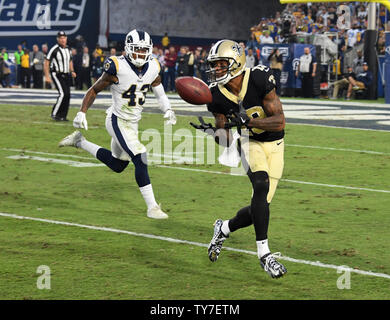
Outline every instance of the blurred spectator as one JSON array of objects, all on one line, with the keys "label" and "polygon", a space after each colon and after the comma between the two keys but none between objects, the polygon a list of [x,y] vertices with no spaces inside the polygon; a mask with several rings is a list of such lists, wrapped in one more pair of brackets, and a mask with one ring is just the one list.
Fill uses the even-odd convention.
[{"label": "blurred spectator", "polygon": [[75,37],[75,45],[71,47],[75,47],[76,48],[78,52],[82,52],[83,47],[85,47],[87,45],[82,35],[80,35],[80,34]]},{"label": "blurred spectator", "polygon": [[[160,68],[160,73],[159,73],[163,83],[164,79],[164,75],[165,63],[165,58],[164,51],[163,49],[159,48],[158,50],[157,59],[159,61],[161,69]],[[166,48],[165,50],[168,51]],[[163,84],[164,86],[164,83]]]},{"label": "blurred spectator", "polygon": [[246,46],[248,49],[251,48],[255,51],[258,46],[258,43],[256,39],[254,34],[252,32],[248,41],[247,40]]},{"label": "blurred spectator", "polygon": [[97,54],[98,54],[100,58],[102,63],[103,63],[105,58],[103,52],[103,51],[100,46],[99,44],[96,44],[95,50]]},{"label": "blurred spectator", "polygon": [[117,51],[116,48],[112,47],[110,50],[110,56],[116,56],[117,55]]},{"label": "blurred spectator", "polygon": [[356,74],[363,72],[363,68],[364,60],[363,51],[361,50],[357,50],[357,56],[353,61],[353,65],[355,66],[355,70]]},{"label": "blurred spectator", "polygon": [[31,75],[30,62],[30,58],[29,53],[30,55],[29,49],[25,48],[24,53],[21,57],[21,83],[23,88],[30,88]]},{"label": "blurred spectator", "polygon": [[194,56],[192,52],[191,51],[190,52],[188,47],[184,46],[183,45],[180,49],[180,54],[177,59],[178,66],[177,69],[177,73],[179,77],[184,76],[193,76],[194,72],[193,65],[194,67]]},{"label": "blurred spectator", "polygon": [[257,56],[255,56],[252,48],[248,48],[248,53],[246,57],[246,66],[249,68],[253,68],[253,67],[258,65],[258,61]]},{"label": "blurred spectator", "polygon": [[347,33],[348,39],[347,46],[350,47],[354,47],[357,41],[357,36],[359,32],[358,26],[356,22],[353,26],[353,28],[348,30]]},{"label": "blurred spectator", "polygon": [[303,97],[308,98],[313,97],[313,78],[315,77],[317,65],[316,58],[310,52],[310,48],[305,46],[304,50],[304,54],[300,58],[298,66],[296,72],[296,77],[298,77],[300,71],[302,78],[302,84],[301,88],[302,88]]},{"label": "blurred spectator", "polygon": [[99,79],[103,72],[103,64],[101,61],[99,53],[95,50],[94,49],[92,56],[92,60],[91,64],[92,74],[93,81],[95,82]]},{"label": "blurred spectator", "polygon": [[355,78],[351,76],[348,78],[349,82],[349,84],[347,94],[347,100],[351,100],[350,99],[352,93],[352,90],[358,90],[367,89],[370,85],[372,83],[373,77],[371,71],[369,71],[368,64],[364,62],[363,67],[363,72],[359,73]]},{"label": "blurred spectator", "polygon": [[366,7],[364,5],[360,5],[357,13],[357,17],[360,19],[364,19],[366,18],[368,13]]},{"label": "blurred spectator", "polygon": [[165,32],[163,37],[162,38],[161,42],[163,50],[168,49],[170,44],[170,37],[169,39],[168,34],[169,33]]},{"label": "blurred spectator", "polygon": [[347,89],[350,83],[349,82],[349,77],[355,78],[356,77],[354,72],[352,66],[348,66],[347,69],[347,73],[344,73],[342,77],[338,80],[334,82],[333,93],[331,99],[337,99],[339,94],[340,89]]},{"label": "blurred spectator", "polygon": [[280,82],[281,74],[283,67],[283,57],[280,52],[278,48],[275,48],[270,55],[269,54],[268,60],[270,63],[270,67],[274,76],[276,83],[276,92],[280,97],[281,91],[281,86]]},{"label": "blurred spectator", "polygon": [[[48,53],[48,46],[45,42],[43,45],[42,43],[41,50],[44,56],[44,58],[45,60]],[[51,85],[47,80],[46,82],[46,78],[44,74],[44,88],[47,89],[51,89]]]},{"label": "blurred spectator", "polygon": [[17,47],[17,51],[15,51],[14,56],[15,60],[16,74],[16,85],[20,85],[21,83],[21,68],[20,63],[21,57],[24,53],[24,52],[20,43]]},{"label": "blurred spectator", "polygon": [[207,83],[207,78],[206,74],[207,66],[207,54],[208,54],[206,50],[202,49],[201,53],[197,61],[197,67],[199,74],[200,78],[206,83]]},{"label": "blurred spectator", "polygon": [[79,89],[83,91],[83,85],[85,84],[87,88],[87,89],[91,87],[91,57],[89,53],[89,49],[86,45],[83,49],[82,59],[81,70],[81,74],[80,85]]},{"label": "blurred spectator", "polygon": [[165,79],[164,84],[165,82],[165,86],[164,88],[166,92],[170,91],[175,92],[175,81],[176,71],[175,66],[176,68],[177,55],[176,50],[174,46],[170,46],[168,51],[165,55],[165,68],[166,68],[164,73]]},{"label": "blurred spectator", "polygon": [[2,49],[1,47],[0,57],[1,57],[5,60],[3,61],[8,61],[9,58],[7,50],[4,46]]},{"label": "blurred spectator", "polygon": [[79,52],[76,48],[72,48],[72,58],[74,70],[76,74],[76,76],[74,79],[74,85],[76,89],[81,90],[82,86],[82,79],[81,75],[82,63],[82,52]]},{"label": "blurred spectator", "polygon": [[34,44],[33,46],[33,50],[30,54],[29,61],[32,73],[33,81],[33,88],[39,88],[39,89],[43,88],[43,73],[44,59],[44,55],[39,49],[38,45]]},{"label": "blurred spectator", "polygon": [[8,60],[8,55],[5,48],[4,47],[1,51],[0,56],[0,82],[2,86],[2,87],[6,87],[9,88],[10,86],[10,73],[11,75],[10,64],[11,64]]},{"label": "blurred spectator", "polygon": [[270,31],[267,30],[263,32],[263,34],[260,38],[260,43],[263,44],[273,44],[274,42],[273,38],[270,35]]}]

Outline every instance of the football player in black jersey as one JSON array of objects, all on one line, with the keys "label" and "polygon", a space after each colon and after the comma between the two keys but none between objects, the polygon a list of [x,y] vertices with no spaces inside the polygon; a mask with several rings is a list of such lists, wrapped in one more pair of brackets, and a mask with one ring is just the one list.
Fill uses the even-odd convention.
[{"label": "football player in black jersey", "polygon": [[241,160],[253,187],[253,194],[250,205],[239,210],[234,218],[225,221],[218,219],[214,225],[214,234],[208,248],[209,259],[214,262],[219,256],[223,243],[230,233],[253,224],[255,229],[259,260],[262,267],[273,279],[283,276],[287,271],[283,265],[276,260],[277,255],[270,252],[268,245],[269,205],[275,192],[277,184],[282,174],[284,163],[284,135],[285,119],[281,103],[276,93],[274,77],[268,67],[261,65],[251,68],[246,68],[245,52],[239,44],[230,40],[221,40],[212,47],[207,58],[209,66],[208,74],[213,101],[207,106],[209,111],[213,113],[216,125],[205,124],[202,119],[200,125],[191,124],[196,128],[212,134],[215,138],[217,143],[230,145],[232,141],[232,134],[230,128],[236,127],[241,136],[238,141]]}]

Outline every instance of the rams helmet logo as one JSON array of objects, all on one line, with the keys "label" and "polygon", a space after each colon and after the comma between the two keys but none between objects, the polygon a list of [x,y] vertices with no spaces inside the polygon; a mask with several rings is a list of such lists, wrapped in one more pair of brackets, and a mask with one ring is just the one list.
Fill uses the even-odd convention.
[{"label": "rams helmet logo", "polygon": [[104,70],[107,72],[109,70],[110,66],[110,62],[108,60],[104,65]]}]

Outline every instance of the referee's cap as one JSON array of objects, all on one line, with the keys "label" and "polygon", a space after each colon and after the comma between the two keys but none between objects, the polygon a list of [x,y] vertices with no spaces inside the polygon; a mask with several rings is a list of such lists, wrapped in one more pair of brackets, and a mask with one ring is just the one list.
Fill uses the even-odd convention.
[{"label": "referee's cap", "polygon": [[57,37],[65,36],[66,38],[66,33],[64,31],[60,31],[57,33]]}]

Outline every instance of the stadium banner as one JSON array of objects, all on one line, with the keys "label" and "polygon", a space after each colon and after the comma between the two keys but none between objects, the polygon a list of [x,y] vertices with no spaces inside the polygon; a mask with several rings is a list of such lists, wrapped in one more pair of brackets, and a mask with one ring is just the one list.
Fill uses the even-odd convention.
[{"label": "stadium banner", "polygon": [[[0,0],[0,47],[5,47],[10,51],[15,50],[20,43],[25,43],[30,50],[33,44],[40,44],[46,43],[50,46],[54,45],[56,41],[57,32],[61,30],[67,33],[69,40],[73,39],[78,35],[82,35],[90,48],[94,48],[97,42],[99,29],[99,6],[95,0],[31,0],[27,1],[23,0]],[[90,27],[95,25],[96,28]]]},{"label": "stadium banner", "polygon": [[385,66],[386,64],[384,55],[380,55],[382,56],[378,56],[378,76],[377,91],[378,97],[384,98],[385,82]]},{"label": "stadium banner", "polygon": [[385,103],[390,103],[390,32],[386,32],[385,35],[385,72],[384,70],[385,78],[384,76],[385,82],[385,94],[384,92],[385,98]]},{"label": "stadium banner", "polygon": [[259,44],[260,56],[260,63],[269,66],[268,56],[269,56],[275,48],[278,48],[283,57],[283,66],[281,78],[281,87],[291,89],[301,88],[301,81],[300,77],[295,77],[295,73],[297,69],[299,62],[300,56],[304,55],[304,48],[309,47],[312,55],[316,57],[316,46],[309,44]]}]

